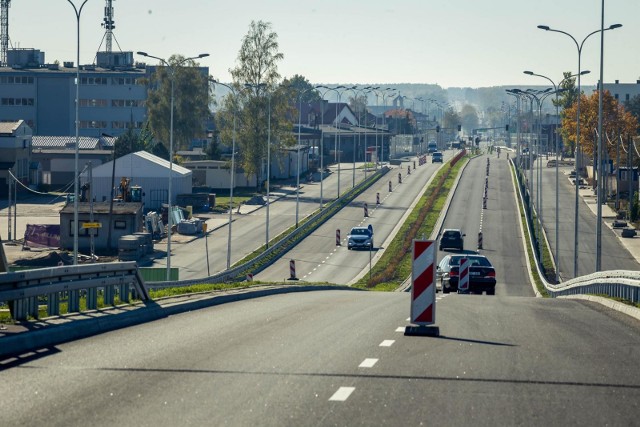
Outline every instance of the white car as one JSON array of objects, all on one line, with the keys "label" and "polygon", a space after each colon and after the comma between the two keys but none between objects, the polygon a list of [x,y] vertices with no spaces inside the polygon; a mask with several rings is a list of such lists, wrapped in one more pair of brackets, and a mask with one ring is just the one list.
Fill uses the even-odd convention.
[{"label": "white car", "polygon": [[347,237],[348,243],[348,249],[357,248],[373,249],[374,242],[373,237],[373,232],[372,228],[364,227],[353,227],[349,233]]}]

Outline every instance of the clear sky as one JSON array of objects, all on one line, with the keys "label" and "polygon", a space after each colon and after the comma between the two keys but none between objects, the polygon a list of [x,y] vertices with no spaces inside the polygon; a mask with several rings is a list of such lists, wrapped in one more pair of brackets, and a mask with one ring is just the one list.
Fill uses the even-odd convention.
[{"label": "clear sky", "polygon": [[[235,65],[239,47],[252,19],[271,22],[285,58],[278,67],[283,77],[301,74],[314,83],[436,83],[444,87],[475,87],[544,84],[544,80],[522,74],[527,69],[560,81],[563,71],[577,71],[578,61],[577,47],[568,36],[536,29],[537,25],[544,24],[570,33],[580,42],[587,34],[600,28],[601,0],[221,0],[114,0],[116,40],[123,51],[144,51],[164,59],[175,53],[190,56],[208,52],[211,56],[200,61],[215,78],[228,82],[230,77],[228,70]],[[46,62],[76,61],[76,16],[68,0],[12,0],[9,15],[9,34],[12,47],[39,49],[46,52]],[[635,83],[640,77],[640,0],[605,0],[605,26],[619,22],[624,27],[605,33],[605,82]],[[81,16],[81,63],[92,63],[103,37],[104,0],[88,0]],[[592,70],[583,80],[584,85],[595,85],[599,76],[600,36],[596,34],[587,39],[582,52],[582,69]],[[82,0],[72,0],[79,6]],[[136,55],[136,60],[146,60]]]}]

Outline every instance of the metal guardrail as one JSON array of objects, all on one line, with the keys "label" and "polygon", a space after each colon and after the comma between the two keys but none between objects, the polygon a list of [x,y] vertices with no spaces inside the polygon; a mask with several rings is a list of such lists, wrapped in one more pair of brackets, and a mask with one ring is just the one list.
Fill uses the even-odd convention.
[{"label": "metal guardrail", "polygon": [[121,262],[117,263],[108,263],[45,268],[0,274],[0,301],[7,302],[13,318],[19,321],[25,320],[29,317],[38,318],[40,302],[46,302],[48,315],[60,315],[60,303],[66,301],[68,312],[79,312],[81,291],[85,291],[87,309],[97,309],[98,289],[102,290],[105,304],[114,304],[116,287],[121,301],[126,302],[130,301],[131,291],[135,292],[136,297],[143,300],[149,299],[146,287],[135,262]]},{"label": "metal guardrail", "polygon": [[[535,259],[535,266],[540,279],[547,292],[553,297],[582,294],[588,294],[605,295],[612,298],[619,298],[631,301],[635,303],[640,302],[640,272],[636,271],[620,270],[613,270],[594,273],[584,276],[577,277],[562,283],[556,284],[549,283],[545,278],[541,268],[541,261],[533,239],[529,239],[531,249]],[[521,186],[520,177],[516,170],[517,190],[520,203],[524,205],[524,197],[521,190]],[[525,209],[525,215],[527,219],[527,224],[525,224],[531,236],[532,230],[531,218],[529,218],[527,209]],[[513,159],[508,160],[514,165]]]},{"label": "metal guardrail", "polygon": [[306,218],[306,223],[294,230],[285,238],[278,241],[262,253],[250,261],[208,277],[178,281],[146,282],[147,288],[154,289],[182,287],[205,283],[221,283],[244,277],[248,273],[256,274],[271,264],[263,262],[270,257],[277,251],[286,252],[314,231],[333,215],[334,210],[349,203],[366,188],[389,171],[388,167],[384,166],[358,185],[347,192],[341,197],[330,202],[321,210],[317,211]]}]

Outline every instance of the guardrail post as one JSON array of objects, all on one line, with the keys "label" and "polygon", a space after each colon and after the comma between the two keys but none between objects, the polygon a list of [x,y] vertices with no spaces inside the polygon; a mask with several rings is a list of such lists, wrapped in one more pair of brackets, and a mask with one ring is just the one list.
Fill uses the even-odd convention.
[{"label": "guardrail post", "polygon": [[130,284],[126,283],[124,284],[119,285],[119,292],[120,302],[126,302],[126,303],[130,302],[130,295],[129,297],[130,291]]},{"label": "guardrail post", "polygon": [[109,285],[104,287],[104,305],[114,305],[115,290],[113,285]]},{"label": "guardrail post", "polygon": [[56,293],[51,293],[47,295],[47,314],[50,316],[56,316],[60,314],[60,296],[58,292],[54,292]]},{"label": "guardrail post", "polygon": [[32,318],[38,319],[39,317],[39,310],[38,299],[35,297],[31,297],[27,299],[28,313]]},{"label": "guardrail post", "polygon": [[68,291],[68,310],[66,310],[70,313],[75,312],[79,312],[80,310],[80,297],[79,292],[78,290]]},{"label": "guardrail post", "polygon": [[87,309],[92,310],[98,309],[97,308],[97,289],[95,288],[89,288],[91,289],[87,289],[86,300],[86,305]]}]

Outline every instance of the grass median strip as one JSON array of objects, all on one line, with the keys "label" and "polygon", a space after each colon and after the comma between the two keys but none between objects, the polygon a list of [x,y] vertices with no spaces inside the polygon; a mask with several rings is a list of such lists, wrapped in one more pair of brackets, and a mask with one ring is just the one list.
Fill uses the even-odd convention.
[{"label": "grass median strip", "polygon": [[378,291],[392,291],[398,288],[401,284],[411,273],[411,255],[413,239],[423,236],[429,236],[433,230],[456,179],[464,164],[469,160],[466,156],[452,167],[442,167],[431,183],[427,188],[400,230],[376,265],[372,269],[370,280],[368,275],[355,284],[354,287]]}]

